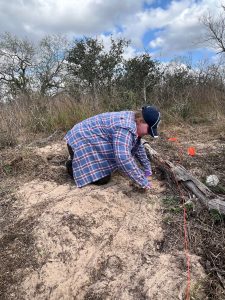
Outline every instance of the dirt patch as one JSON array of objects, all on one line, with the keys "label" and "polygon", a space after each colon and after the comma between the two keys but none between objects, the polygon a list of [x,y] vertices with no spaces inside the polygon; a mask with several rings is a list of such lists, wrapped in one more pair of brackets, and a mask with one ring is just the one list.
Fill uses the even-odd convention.
[{"label": "dirt patch", "polygon": [[[58,299],[62,298],[67,299],[151,299],[151,296],[155,299],[181,299],[185,289],[186,281],[186,267],[180,264],[180,257],[184,256],[183,251],[176,251],[168,253],[162,251],[159,247],[159,242],[164,239],[163,231],[161,227],[160,200],[160,189],[150,194],[141,194],[135,191],[120,175],[114,177],[111,183],[104,187],[89,186],[82,189],[75,188],[72,184],[58,185],[52,182],[33,181],[21,187],[18,193],[23,200],[24,208],[19,218],[25,219],[31,216],[38,221],[33,231],[36,249],[40,254],[38,258],[39,269],[31,272],[21,285],[21,292],[25,299]],[[194,278],[204,277],[204,273],[196,256],[192,256]],[[41,209],[42,214],[38,213],[37,206]]]},{"label": "dirt patch", "polygon": [[68,181],[68,176],[65,171],[65,162],[67,159],[68,155],[65,147],[65,143],[63,142],[52,143],[49,145],[41,147],[30,147],[24,148],[20,150],[14,151],[14,149],[9,149],[8,151],[2,152],[2,158],[0,171],[0,177],[2,179],[11,177],[12,179],[16,177],[20,182],[27,182],[37,178],[44,180],[49,180],[54,181],[60,184],[64,183]]},{"label": "dirt patch", "polygon": [[0,276],[0,299],[20,299],[20,293],[18,289],[23,277],[29,273],[29,270],[37,267],[36,261],[34,244],[35,244],[32,232],[34,225],[37,221],[30,217],[23,219],[19,219],[22,208],[19,200],[9,184],[1,184],[0,195],[0,223],[1,227],[0,234],[0,263],[1,267]]},{"label": "dirt patch", "polygon": [[[147,193],[142,193],[130,184],[127,179],[118,174],[114,175],[111,182],[105,186],[99,187],[91,185],[81,189],[77,189],[66,173],[64,165],[67,154],[64,143],[53,143],[41,148],[31,147],[9,158],[9,153],[4,155],[4,161],[3,168],[7,165],[11,166],[11,171],[4,175],[4,179],[15,183],[15,188],[11,193],[3,192],[1,199],[1,204],[5,209],[1,219],[1,253],[1,299],[146,299],[183,299],[185,292],[187,279],[186,274],[186,261],[183,249],[182,223],[175,225],[174,234],[177,229],[177,242],[174,247],[169,247],[167,240],[172,240],[171,233],[164,229],[164,212],[161,200],[168,192],[156,178],[153,183],[154,189]],[[196,285],[205,275],[198,256],[191,254],[192,278],[192,287]],[[11,195],[7,200],[6,194]]]}]

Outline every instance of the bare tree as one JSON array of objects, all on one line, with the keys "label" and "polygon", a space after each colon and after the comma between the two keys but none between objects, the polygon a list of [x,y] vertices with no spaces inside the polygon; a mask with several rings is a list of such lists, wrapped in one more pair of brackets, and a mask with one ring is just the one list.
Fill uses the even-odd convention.
[{"label": "bare tree", "polygon": [[12,94],[10,95],[15,95],[19,92],[28,93],[30,87],[32,71],[32,62],[34,54],[34,46],[29,40],[25,39],[21,39],[9,33],[4,33],[0,38],[0,82],[3,87],[4,92]]},{"label": "bare tree", "polygon": [[223,10],[218,16],[214,17],[209,13],[202,18],[201,20],[202,24],[206,27],[207,31],[206,37],[205,38],[205,42],[207,42],[211,44],[213,48],[217,49],[219,54],[220,53],[224,53],[225,51],[225,8],[223,5],[222,8]]},{"label": "bare tree", "polygon": [[42,95],[49,95],[56,94],[60,89],[64,87],[64,81],[66,74],[65,56],[68,50],[69,44],[65,36],[59,35],[48,35],[42,39],[39,43],[38,51],[36,52],[35,71],[34,70],[36,81],[37,81],[38,89]]}]

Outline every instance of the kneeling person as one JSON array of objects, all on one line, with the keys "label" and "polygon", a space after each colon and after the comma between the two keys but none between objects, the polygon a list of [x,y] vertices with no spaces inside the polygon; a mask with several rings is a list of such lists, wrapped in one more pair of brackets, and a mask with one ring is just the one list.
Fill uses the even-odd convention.
[{"label": "kneeling person", "polygon": [[[145,106],[139,111],[135,112],[131,111],[111,112],[100,114],[87,119],[77,124],[66,134],[65,139],[67,142],[68,150],[71,158],[66,164],[69,174],[73,177],[77,187],[82,187],[90,183],[99,184],[105,184],[109,182],[113,171],[120,169],[131,179],[142,188],[149,189],[151,185],[149,179],[152,174],[151,166],[146,154],[144,147],[141,143],[141,138],[145,135],[150,134],[153,138],[157,137],[157,127],[160,121],[160,113],[154,106]],[[143,168],[143,170],[138,167],[135,158],[138,160]]]}]

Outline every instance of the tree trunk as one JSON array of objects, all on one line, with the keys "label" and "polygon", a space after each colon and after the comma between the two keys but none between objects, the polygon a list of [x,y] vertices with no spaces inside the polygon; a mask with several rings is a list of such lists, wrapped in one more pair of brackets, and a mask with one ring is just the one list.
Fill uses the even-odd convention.
[{"label": "tree trunk", "polygon": [[143,88],[143,94],[144,102],[146,103],[147,102],[146,91],[146,79],[144,79]]},{"label": "tree trunk", "polygon": [[98,101],[97,88],[96,79],[94,79],[93,84],[93,92],[94,106],[97,111],[99,105]]}]

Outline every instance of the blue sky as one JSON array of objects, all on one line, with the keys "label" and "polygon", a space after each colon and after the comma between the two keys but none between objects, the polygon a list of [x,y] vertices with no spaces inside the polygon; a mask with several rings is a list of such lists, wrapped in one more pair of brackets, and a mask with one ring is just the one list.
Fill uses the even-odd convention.
[{"label": "blue sky", "polygon": [[215,0],[104,0],[0,0],[0,33],[7,31],[22,37],[26,36],[32,40],[37,40],[48,34],[65,34],[69,39],[78,38],[85,36],[97,36],[104,41],[105,45],[109,45],[111,35],[116,38],[124,37],[132,42],[126,52],[125,56],[130,57],[136,54],[145,51],[149,52],[155,59],[162,61],[168,61],[178,56],[182,57],[186,56],[191,57],[193,62],[206,58],[215,59],[215,51],[208,45],[203,45],[202,41],[205,34],[205,29],[199,20],[202,16],[210,11],[211,16],[216,16],[221,10],[221,5],[225,1]]},{"label": "blue sky", "polygon": [[144,1],[144,3],[143,8],[146,9],[150,9],[160,7],[164,9],[166,9],[169,5],[171,1],[169,0],[158,0],[154,1]]}]

